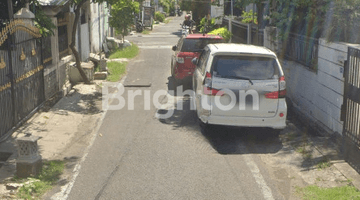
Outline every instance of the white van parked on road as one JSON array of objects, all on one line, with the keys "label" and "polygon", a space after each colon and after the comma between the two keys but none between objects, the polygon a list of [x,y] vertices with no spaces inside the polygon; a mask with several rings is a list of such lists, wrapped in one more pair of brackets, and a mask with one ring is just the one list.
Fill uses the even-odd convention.
[{"label": "white van parked on road", "polygon": [[195,95],[193,99],[195,104],[198,117],[202,124],[211,124],[250,127],[268,127],[281,130],[286,127],[287,106],[285,101],[286,89],[286,84],[283,71],[275,53],[264,47],[254,46],[253,45],[221,43],[222,44],[211,44],[207,45],[199,57],[192,60],[196,67],[193,77],[193,88]]}]

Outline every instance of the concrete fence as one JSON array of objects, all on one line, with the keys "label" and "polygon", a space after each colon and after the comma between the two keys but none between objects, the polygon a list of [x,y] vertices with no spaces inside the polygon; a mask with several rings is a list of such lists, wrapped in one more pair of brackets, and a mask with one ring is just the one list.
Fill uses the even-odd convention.
[{"label": "concrete fence", "polygon": [[[319,126],[328,133],[337,133],[341,135],[343,130],[343,123],[340,118],[341,114],[341,107],[343,103],[344,87],[344,79],[343,75],[345,62],[347,58],[348,48],[350,46],[356,46],[352,44],[342,43],[330,43],[323,39],[319,39],[318,55],[317,60],[317,70],[311,70],[298,62],[286,60],[282,60],[282,63],[286,78],[287,84],[287,95],[294,107],[312,122]],[[266,27],[264,33],[264,46],[279,54],[281,51],[282,46],[278,41],[276,28],[272,27]]]}]

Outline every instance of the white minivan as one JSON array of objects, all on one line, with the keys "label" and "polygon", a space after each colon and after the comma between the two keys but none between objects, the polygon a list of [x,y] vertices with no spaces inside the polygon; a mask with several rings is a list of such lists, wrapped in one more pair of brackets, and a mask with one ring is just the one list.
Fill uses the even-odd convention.
[{"label": "white minivan", "polygon": [[193,101],[196,107],[197,116],[203,124],[227,125],[233,126],[252,127],[267,127],[275,129],[284,129],[286,125],[287,107],[285,99],[286,91],[286,84],[283,71],[275,53],[266,48],[252,45],[223,43],[219,44],[210,44],[206,46],[199,57],[192,60],[196,67],[193,77],[193,89],[195,93]]}]

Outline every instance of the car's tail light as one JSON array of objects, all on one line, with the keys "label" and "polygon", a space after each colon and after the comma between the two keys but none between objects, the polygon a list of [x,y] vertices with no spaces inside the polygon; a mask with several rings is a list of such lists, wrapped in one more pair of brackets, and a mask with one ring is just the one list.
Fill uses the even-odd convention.
[{"label": "car's tail light", "polygon": [[286,86],[285,77],[283,76],[282,75],[279,79],[279,88],[280,86],[279,91],[278,99],[279,98],[285,98],[286,94]]},{"label": "car's tail light", "polygon": [[180,53],[178,54],[177,55],[175,58],[178,63],[184,63],[184,57],[182,57],[182,56]]},{"label": "car's tail light", "polygon": [[210,81],[212,81],[212,77],[211,73],[207,72],[206,71],[204,82],[204,94],[214,96],[223,96],[224,94],[224,92],[219,90],[220,89],[215,89],[211,87],[212,82]]},{"label": "car's tail light", "polygon": [[204,87],[204,94],[214,96],[223,96],[224,94],[224,92],[220,90],[209,87]]},{"label": "car's tail light", "polygon": [[212,76],[211,73],[207,72],[206,73],[205,77],[208,79],[211,79]]},{"label": "car's tail light", "polygon": [[272,99],[285,98],[286,94],[286,86],[285,77],[283,76],[282,75],[279,79],[279,91],[271,92],[265,94],[265,97],[269,99]]},{"label": "car's tail light", "polygon": [[279,97],[279,92],[277,91],[273,92],[267,93],[265,95],[266,98],[271,99],[278,99]]},{"label": "car's tail light", "polygon": [[284,113],[280,113],[279,115],[280,117],[284,117]]}]

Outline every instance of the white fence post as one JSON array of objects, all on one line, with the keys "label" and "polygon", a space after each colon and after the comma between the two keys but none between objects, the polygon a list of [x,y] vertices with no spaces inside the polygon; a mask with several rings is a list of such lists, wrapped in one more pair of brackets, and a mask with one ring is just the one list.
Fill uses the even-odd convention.
[{"label": "white fence post", "polygon": [[247,44],[251,44],[252,38],[251,31],[252,33],[252,27],[250,22],[247,26]]}]

